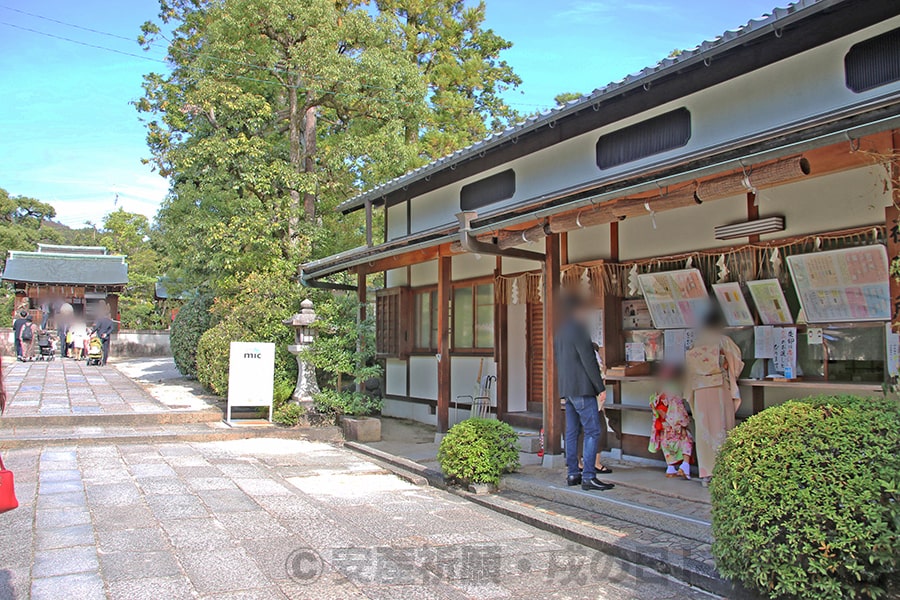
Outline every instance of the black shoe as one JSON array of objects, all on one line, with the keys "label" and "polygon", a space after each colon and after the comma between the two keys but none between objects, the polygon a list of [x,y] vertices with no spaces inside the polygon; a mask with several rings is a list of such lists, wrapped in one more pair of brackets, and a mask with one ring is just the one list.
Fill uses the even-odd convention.
[{"label": "black shoe", "polygon": [[582,482],[582,489],[589,491],[606,491],[614,488],[615,484],[605,483],[595,477],[587,482]]},{"label": "black shoe", "polygon": [[571,475],[567,477],[567,486],[576,486],[582,484],[582,474],[576,475]]}]

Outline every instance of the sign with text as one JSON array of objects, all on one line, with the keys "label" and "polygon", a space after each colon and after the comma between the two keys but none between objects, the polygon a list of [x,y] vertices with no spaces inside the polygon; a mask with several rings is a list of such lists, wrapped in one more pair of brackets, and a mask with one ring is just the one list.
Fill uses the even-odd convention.
[{"label": "sign with text", "polygon": [[227,410],[227,422],[231,421],[231,407],[269,407],[269,421],[271,418],[273,396],[275,343],[231,342],[230,347],[229,378]]},{"label": "sign with text", "polygon": [[795,288],[809,323],[891,320],[891,295],[889,285],[889,263],[887,251],[883,245],[874,245],[790,256],[788,262]]}]

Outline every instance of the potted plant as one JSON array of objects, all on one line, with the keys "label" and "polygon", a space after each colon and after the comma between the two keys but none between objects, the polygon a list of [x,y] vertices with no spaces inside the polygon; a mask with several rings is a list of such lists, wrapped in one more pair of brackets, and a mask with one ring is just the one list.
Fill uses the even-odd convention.
[{"label": "potted plant", "polygon": [[361,442],[375,442],[381,440],[381,420],[371,416],[381,410],[381,402],[380,398],[353,391],[338,392],[333,390],[326,390],[314,396],[314,404],[317,411],[326,414],[332,414],[340,424],[346,440]]}]

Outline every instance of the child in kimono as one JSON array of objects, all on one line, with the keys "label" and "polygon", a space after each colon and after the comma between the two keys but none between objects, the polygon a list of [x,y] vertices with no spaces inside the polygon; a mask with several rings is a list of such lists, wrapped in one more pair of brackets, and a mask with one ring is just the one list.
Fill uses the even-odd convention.
[{"label": "child in kimono", "polygon": [[693,452],[693,439],[689,430],[690,419],[680,392],[673,367],[665,367],[661,375],[663,380],[662,391],[650,397],[653,421],[649,447],[650,452],[662,451],[667,464],[666,477],[691,479],[690,470],[690,463]]}]

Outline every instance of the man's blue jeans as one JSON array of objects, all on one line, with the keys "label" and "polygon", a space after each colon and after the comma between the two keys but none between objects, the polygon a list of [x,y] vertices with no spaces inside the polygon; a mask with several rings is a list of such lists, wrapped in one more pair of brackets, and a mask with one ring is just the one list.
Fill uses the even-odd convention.
[{"label": "man's blue jeans", "polygon": [[577,449],[579,434],[583,428],[584,433],[582,481],[588,482],[596,476],[596,458],[600,434],[598,402],[596,396],[578,396],[576,397],[566,397],[566,418],[565,447],[568,476],[574,476],[579,474]]}]

